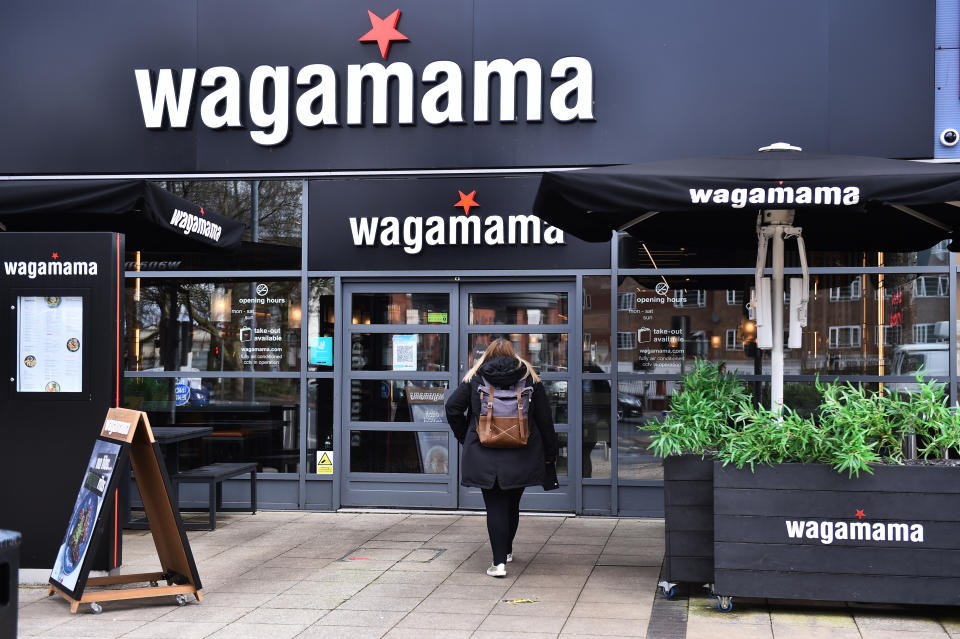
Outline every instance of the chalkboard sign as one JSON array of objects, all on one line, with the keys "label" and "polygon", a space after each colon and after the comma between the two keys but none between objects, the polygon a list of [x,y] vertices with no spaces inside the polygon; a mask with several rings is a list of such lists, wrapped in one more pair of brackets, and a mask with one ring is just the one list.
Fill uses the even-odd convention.
[{"label": "chalkboard sign", "polygon": [[98,437],[85,470],[81,485],[67,527],[65,536],[60,546],[50,578],[51,583],[55,583],[65,592],[76,598],[84,590],[93,557],[92,549],[97,547],[98,540],[104,526],[102,515],[111,513],[112,509],[106,507],[114,494],[114,489],[119,477],[114,471],[125,457],[129,447],[128,443]]}]

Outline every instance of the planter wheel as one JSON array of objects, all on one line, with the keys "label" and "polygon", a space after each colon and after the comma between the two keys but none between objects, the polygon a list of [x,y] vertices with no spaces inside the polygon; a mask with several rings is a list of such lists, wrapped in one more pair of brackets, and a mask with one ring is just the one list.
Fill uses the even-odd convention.
[{"label": "planter wheel", "polygon": [[718,610],[725,613],[730,613],[733,609],[733,598],[728,596],[718,596],[716,605]]},{"label": "planter wheel", "polygon": [[176,602],[178,606],[184,606],[187,604],[187,600],[184,594],[179,594],[177,595],[176,596]]},{"label": "planter wheel", "polygon": [[102,607],[99,603],[95,602],[91,602],[89,608],[90,606],[90,609],[91,613],[96,615],[102,613]]},{"label": "planter wheel", "polygon": [[672,582],[660,581],[658,585],[665,599],[673,599],[676,595],[676,588],[677,584]]}]

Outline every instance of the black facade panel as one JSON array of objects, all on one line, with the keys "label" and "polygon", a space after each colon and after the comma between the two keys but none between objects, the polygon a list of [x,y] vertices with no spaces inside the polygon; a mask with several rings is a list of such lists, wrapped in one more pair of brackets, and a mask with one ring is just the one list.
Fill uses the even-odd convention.
[{"label": "black facade panel", "polygon": [[[613,0],[599,5],[568,0],[526,2],[418,0],[404,7],[397,27],[410,41],[392,43],[385,61],[375,44],[356,41],[371,28],[367,8],[384,18],[397,8],[392,4],[357,5],[348,1],[275,3],[186,0],[150,5],[104,0],[69,7],[58,2],[17,0],[0,10],[0,81],[9,97],[0,107],[6,151],[0,158],[0,172],[11,174],[270,171],[346,169],[409,169],[553,166],[611,163],[747,151],[776,140],[786,140],[810,150],[909,157],[929,157],[929,132],[933,122],[934,0],[851,2],[836,0],[795,0],[772,7],[761,0],[668,3]],[[198,87],[189,129],[146,129],[133,71],[196,68],[202,71],[220,65],[236,68],[241,78],[241,128],[209,129],[200,122],[199,102],[214,89]],[[518,122],[498,122],[498,83],[491,82],[491,123],[473,122],[474,60],[536,58],[542,71],[543,122],[526,122],[523,89],[517,91]],[[394,85],[388,125],[371,125],[369,87],[364,126],[346,125],[347,66],[369,63],[408,63],[414,75],[414,125],[399,125]],[[260,146],[251,139],[250,74],[257,65],[290,66],[289,136],[277,146]],[[550,113],[550,94],[561,81],[549,78],[554,61],[567,56],[584,56],[592,66],[594,121],[557,122]],[[337,76],[338,126],[306,128],[295,121],[296,73],[308,64],[328,64]],[[463,72],[464,124],[437,126],[425,123],[419,102],[431,85],[421,82],[425,65],[440,60],[454,61]]]}]

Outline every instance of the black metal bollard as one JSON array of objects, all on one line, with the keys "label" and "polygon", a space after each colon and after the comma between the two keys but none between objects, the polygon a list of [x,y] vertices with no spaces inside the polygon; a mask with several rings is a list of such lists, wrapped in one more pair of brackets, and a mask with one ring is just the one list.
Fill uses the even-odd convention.
[{"label": "black metal bollard", "polygon": [[8,530],[0,530],[0,637],[7,638],[17,637],[18,603],[18,585],[19,555],[21,540],[21,533]]}]

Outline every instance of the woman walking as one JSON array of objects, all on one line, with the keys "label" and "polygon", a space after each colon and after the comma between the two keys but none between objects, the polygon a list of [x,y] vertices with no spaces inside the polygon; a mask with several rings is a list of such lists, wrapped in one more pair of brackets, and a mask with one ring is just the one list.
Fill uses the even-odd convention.
[{"label": "woman walking", "polygon": [[[445,406],[448,422],[463,449],[461,463],[462,485],[482,489],[487,516],[487,525],[493,556],[492,565],[485,571],[492,577],[506,577],[505,564],[513,560],[513,542],[519,523],[519,505],[525,487],[542,485],[546,463],[555,464],[558,452],[558,444],[548,398],[542,382],[530,363],[517,356],[512,344],[507,339],[497,338],[492,342],[483,355],[465,375],[461,384],[451,395]],[[481,443],[477,429],[481,408],[480,387],[511,388],[520,384],[525,388],[533,388],[528,409],[529,436],[525,445],[511,448],[493,448]]]}]

